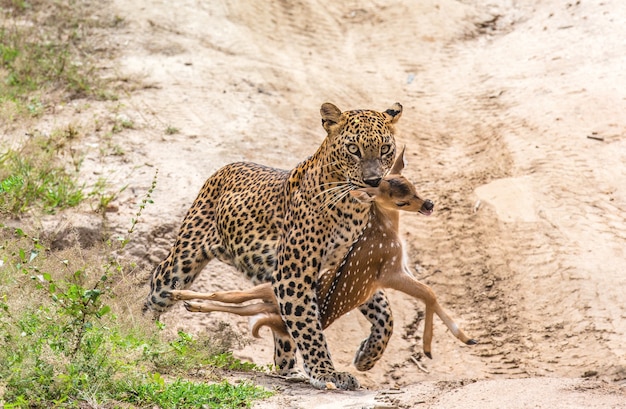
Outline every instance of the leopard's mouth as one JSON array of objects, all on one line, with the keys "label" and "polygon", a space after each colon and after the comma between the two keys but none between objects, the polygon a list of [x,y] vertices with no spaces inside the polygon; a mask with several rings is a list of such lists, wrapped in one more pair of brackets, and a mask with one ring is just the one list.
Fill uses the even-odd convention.
[{"label": "leopard's mouth", "polygon": [[355,190],[368,187],[363,183],[357,183],[349,177],[347,177],[346,182],[350,188],[350,190]]}]

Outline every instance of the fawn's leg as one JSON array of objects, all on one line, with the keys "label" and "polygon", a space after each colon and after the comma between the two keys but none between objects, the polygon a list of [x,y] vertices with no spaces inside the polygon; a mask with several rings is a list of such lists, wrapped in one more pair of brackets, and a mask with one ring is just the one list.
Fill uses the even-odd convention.
[{"label": "fawn's leg", "polygon": [[241,316],[251,316],[264,313],[276,313],[276,306],[272,303],[265,303],[267,302],[244,305],[229,305],[210,303],[190,302],[188,301],[183,304],[187,310],[191,312],[202,312],[206,313],[213,312],[225,312],[235,314]]},{"label": "fawn's leg", "polygon": [[264,325],[268,325],[272,329],[274,340],[274,362],[280,375],[291,377],[302,377],[302,373],[296,369],[296,348],[294,342],[286,331],[282,319],[278,314],[278,310],[276,304],[271,302],[265,302],[241,306],[237,306],[208,303],[185,302],[185,307],[188,311],[195,312],[214,312],[218,311],[236,314],[242,316],[253,316],[261,314],[268,314],[268,320],[264,322],[261,319],[251,323],[253,336],[259,337],[258,330]]},{"label": "fawn's leg", "polygon": [[439,304],[433,291],[430,287],[416,280],[407,268],[403,268],[391,273],[383,273],[381,277],[381,285],[386,288],[392,288],[403,292],[423,301],[425,305],[425,319],[423,341],[423,347],[425,355],[432,359],[431,346],[433,334],[433,314],[437,314],[454,335],[457,338],[469,346],[478,343],[466,335]]},{"label": "fawn's leg", "polygon": [[248,290],[242,291],[227,291],[208,293],[198,292],[187,290],[174,290],[170,292],[171,300],[188,300],[195,299],[208,300],[229,303],[240,303],[253,300],[262,300],[268,302],[275,302],[275,300],[271,286],[269,283],[265,283],[256,286]]}]

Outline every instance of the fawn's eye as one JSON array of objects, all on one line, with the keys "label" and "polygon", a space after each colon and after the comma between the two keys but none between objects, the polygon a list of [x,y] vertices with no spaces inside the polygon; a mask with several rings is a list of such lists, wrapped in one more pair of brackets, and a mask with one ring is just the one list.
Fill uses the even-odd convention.
[{"label": "fawn's eye", "polygon": [[399,207],[403,207],[409,205],[409,202],[396,202],[396,206]]}]

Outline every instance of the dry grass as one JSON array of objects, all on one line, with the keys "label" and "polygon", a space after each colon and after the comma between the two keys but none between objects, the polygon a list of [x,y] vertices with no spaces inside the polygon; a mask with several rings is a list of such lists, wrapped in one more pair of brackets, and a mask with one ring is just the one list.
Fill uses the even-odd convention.
[{"label": "dry grass", "polygon": [[99,3],[67,0],[46,1],[42,0],[28,1],[0,0],[0,14],[2,18],[0,25],[0,106],[0,113],[11,122],[23,116],[39,116],[54,109],[56,105],[78,98],[110,99],[115,97],[107,83],[101,77],[98,61],[110,59],[116,48],[111,45],[105,46],[104,29],[123,25],[123,19],[102,13]]}]

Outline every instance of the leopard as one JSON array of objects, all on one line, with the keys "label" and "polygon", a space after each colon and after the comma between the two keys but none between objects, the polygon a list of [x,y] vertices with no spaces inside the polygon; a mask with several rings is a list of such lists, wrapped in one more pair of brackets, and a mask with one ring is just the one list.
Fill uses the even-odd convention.
[{"label": "leopard", "polygon": [[[316,152],[289,171],[249,162],[237,162],[224,166],[207,179],[184,218],[175,241],[168,254],[154,269],[150,281],[150,289],[142,310],[157,319],[176,302],[171,296],[171,291],[189,288],[208,262],[215,259],[235,267],[255,284],[270,282],[288,334],[274,332],[274,363],[280,375],[294,373],[296,365],[296,351],[300,350],[305,374],[313,387],[350,390],[359,388],[359,381],[351,373],[337,371],[334,367],[323,330],[316,292],[319,277],[325,272],[336,268],[362,233],[369,220],[371,203],[363,203],[349,194],[352,190],[368,187],[376,187],[391,168],[396,154],[395,127],[402,114],[402,104],[396,103],[384,111],[361,109],[342,111],[332,103],[326,102],[320,108],[321,121],[326,136]],[[369,350],[378,351],[386,347],[379,344],[394,325],[388,300],[383,290],[378,290],[358,309],[371,324],[370,336],[358,347],[357,356],[370,356]]]},{"label": "leopard", "polygon": [[[432,359],[433,315],[439,316],[454,336],[467,345],[477,345],[477,340],[468,337],[451,318],[439,303],[433,290],[428,286],[416,280],[407,266],[408,261],[403,242],[399,235],[399,215],[401,211],[429,216],[433,213],[434,203],[419,196],[414,185],[401,174],[405,163],[404,149],[397,158],[391,171],[376,188],[372,187],[354,190],[349,193],[359,200],[373,203],[370,222],[357,242],[350,250],[338,270],[324,273],[318,280],[317,294],[320,305],[320,314],[323,327],[328,327],[337,319],[363,303],[379,288],[393,288],[425,302],[425,323],[423,331],[423,350],[426,357]],[[178,300],[184,300],[187,311],[208,313],[218,311],[252,317],[250,323],[252,335],[258,339],[260,327],[267,326],[273,331],[286,332],[270,283],[264,283],[243,291],[227,291],[207,293],[184,290],[174,290],[171,295]],[[367,366],[377,361],[380,357],[375,354],[359,358],[360,370],[367,370]],[[261,300],[259,302],[243,305],[228,305]],[[207,300],[210,302],[199,302],[195,300]]]}]

